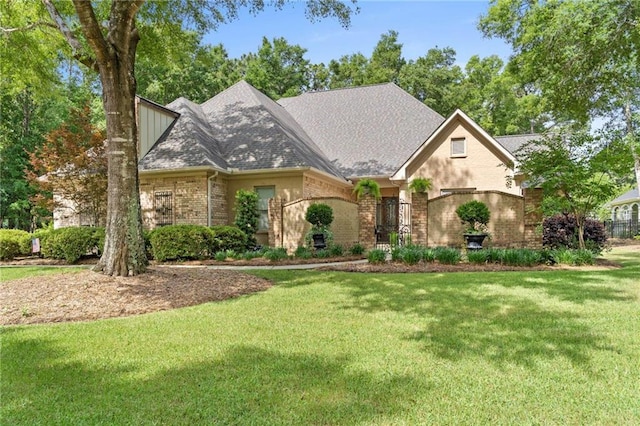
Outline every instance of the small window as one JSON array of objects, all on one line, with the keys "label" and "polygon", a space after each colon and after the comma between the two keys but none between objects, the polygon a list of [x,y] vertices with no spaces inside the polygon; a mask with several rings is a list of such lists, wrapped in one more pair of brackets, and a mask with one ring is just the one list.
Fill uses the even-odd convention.
[{"label": "small window", "polygon": [[173,224],[173,214],[172,201],[173,199],[171,191],[165,191],[161,192],[154,192],[154,200],[155,222],[157,227],[169,225]]},{"label": "small window", "polygon": [[467,155],[466,148],[466,139],[464,138],[452,138],[451,141],[451,157],[464,157]]},{"label": "small window", "polygon": [[258,202],[259,218],[258,231],[269,231],[268,200],[275,197],[275,186],[270,186],[268,187],[256,187],[255,190],[257,192],[259,201]]}]

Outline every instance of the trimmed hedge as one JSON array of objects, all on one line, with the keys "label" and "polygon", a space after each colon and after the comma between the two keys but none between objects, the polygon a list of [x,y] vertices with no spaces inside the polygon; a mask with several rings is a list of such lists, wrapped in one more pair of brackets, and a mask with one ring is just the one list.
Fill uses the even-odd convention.
[{"label": "trimmed hedge", "polygon": [[96,251],[99,238],[96,235],[96,228],[90,227],[68,227],[54,230],[49,232],[41,240],[41,250],[44,257],[56,259],[63,259],[70,263],[74,263],[83,256]]},{"label": "trimmed hedge", "polygon": [[30,255],[32,250],[31,241],[31,234],[25,231],[13,229],[0,229],[0,260],[11,260],[17,256],[21,255],[26,256]]},{"label": "trimmed hedge", "polygon": [[248,238],[245,232],[236,226],[218,225],[210,228],[214,236],[213,244],[211,250],[215,253],[221,251],[232,250],[238,252],[244,252],[248,247]]},{"label": "trimmed hedge", "polygon": [[213,248],[215,245],[215,236],[213,230],[205,226],[193,225],[170,225],[163,227],[157,228],[152,231],[150,235],[151,249],[154,259],[161,262],[168,260],[187,260],[192,259],[199,260],[212,256],[214,252]]}]

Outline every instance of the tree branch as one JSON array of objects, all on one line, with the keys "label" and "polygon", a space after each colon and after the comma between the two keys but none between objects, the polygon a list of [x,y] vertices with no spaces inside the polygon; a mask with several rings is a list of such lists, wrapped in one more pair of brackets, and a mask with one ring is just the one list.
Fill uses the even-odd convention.
[{"label": "tree branch", "polygon": [[55,24],[57,28],[62,34],[66,40],[73,50],[73,54],[75,55],[82,50],[82,46],[79,40],[74,36],[72,32],[66,24],[63,18],[56,8],[51,2],[51,0],[41,0]]},{"label": "tree branch", "polygon": [[[51,2],[51,0],[41,0],[48,12],[54,23],[42,22],[42,24],[56,29],[61,33],[71,48],[72,50],[72,56],[81,63],[93,70],[98,71],[95,61],[91,58],[83,54],[84,50],[81,43],[75,36],[66,24],[62,16]],[[34,24],[29,25],[33,26]]]},{"label": "tree branch", "polygon": [[5,34],[9,34],[14,32],[23,31],[27,31],[31,30],[40,26],[44,26],[56,29],[59,29],[56,25],[50,22],[44,21],[37,21],[39,22],[32,23],[23,27],[13,28],[4,28],[0,27],[0,31]]},{"label": "tree branch", "polygon": [[[89,45],[96,56],[98,63],[106,63],[110,55],[109,47],[101,31],[100,26],[96,18],[91,2],[82,0],[73,0],[73,4],[80,21],[81,27]],[[46,2],[50,0],[42,0]]]}]

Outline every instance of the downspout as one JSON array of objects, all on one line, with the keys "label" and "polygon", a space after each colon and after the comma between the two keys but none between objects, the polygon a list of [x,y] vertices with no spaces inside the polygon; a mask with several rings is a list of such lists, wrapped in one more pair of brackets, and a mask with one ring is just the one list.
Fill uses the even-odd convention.
[{"label": "downspout", "polygon": [[209,227],[213,226],[212,225],[213,204],[212,197],[212,184],[213,186],[212,180],[217,178],[218,174],[218,171],[215,171],[213,175],[208,178],[207,194],[208,214],[207,220],[208,226]]}]

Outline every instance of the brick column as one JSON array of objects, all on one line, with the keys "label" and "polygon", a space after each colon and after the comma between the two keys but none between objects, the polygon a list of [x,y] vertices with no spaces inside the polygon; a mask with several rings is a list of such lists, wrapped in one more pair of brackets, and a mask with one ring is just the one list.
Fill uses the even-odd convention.
[{"label": "brick column", "polygon": [[412,193],[411,198],[411,233],[412,243],[417,245],[426,246],[427,244],[428,228],[428,195],[425,193]]},{"label": "brick column", "polygon": [[268,243],[270,247],[281,247],[282,243],[283,217],[282,218],[283,206],[283,202],[280,197],[277,197],[269,199],[268,204],[269,227],[268,236]]},{"label": "brick column", "polygon": [[536,249],[542,247],[542,236],[537,229],[542,222],[542,215],[541,206],[543,197],[543,193],[542,189],[534,188],[527,188],[523,190],[524,198],[524,238],[526,247]]},{"label": "brick column", "polygon": [[375,235],[376,213],[376,207],[377,201],[375,197],[371,195],[365,195],[360,198],[358,205],[359,227],[359,243],[366,249],[371,249],[375,247]]}]

